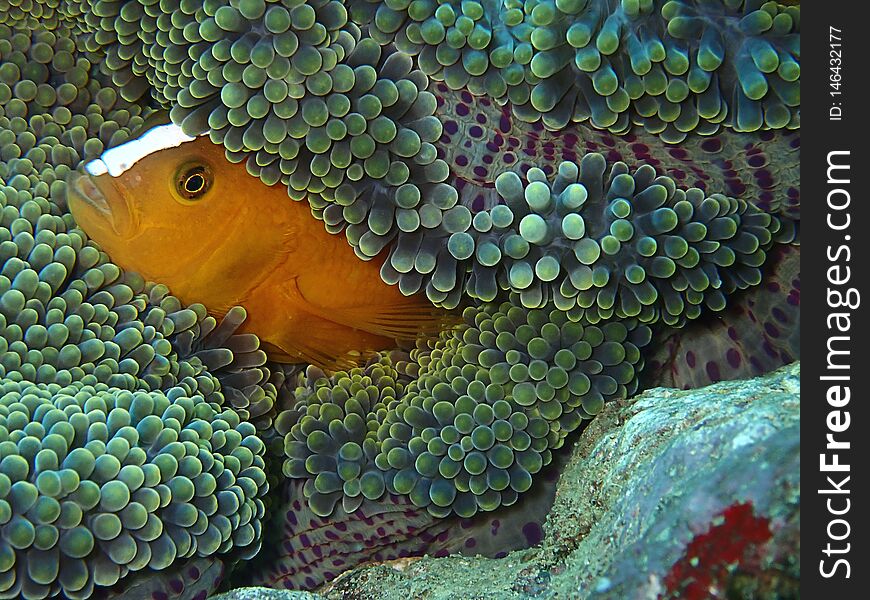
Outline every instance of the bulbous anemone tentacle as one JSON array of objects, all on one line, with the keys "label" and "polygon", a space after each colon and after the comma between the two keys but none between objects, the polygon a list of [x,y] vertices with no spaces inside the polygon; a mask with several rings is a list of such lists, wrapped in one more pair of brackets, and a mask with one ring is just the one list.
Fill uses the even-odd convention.
[{"label": "bulbous anemone tentacle", "polygon": [[405,280],[418,281],[423,270],[429,279],[427,293],[437,303],[460,287],[469,296],[485,302],[495,301],[506,290],[517,293],[523,306],[536,309],[551,302],[577,319],[593,323],[616,316],[677,326],[700,315],[703,306],[721,311],[730,292],[758,284],[767,249],[776,241],[790,241],[794,235],[793,224],[765,213],[747,202],[717,194],[707,195],[700,189],[679,190],[671,178],[658,175],[651,166],[642,166],[633,173],[620,161],[609,168],[602,154],[588,153],[578,164],[562,161],[551,184],[541,168],[528,169],[525,182],[514,172],[503,173],[496,179],[495,188],[504,203],[473,215],[464,205],[451,210],[441,227],[442,243],[397,244],[381,272],[386,280],[403,285]]},{"label": "bulbous anemone tentacle", "polygon": [[5,512],[2,543],[4,593],[29,598],[43,597],[58,586],[68,598],[88,598],[97,586],[111,586],[128,575],[146,568],[162,571],[180,559],[236,552],[250,558],[258,549],[264,512],[261,497],[266,490],[263,457],[264,448],[252,424],[242,422],[233,410],[217,411],[200,396],[187,394],[181,386],[166,393],[116,390],[102,384],[76,383],[64,386],[6,380],[0,386],[0,444],[6,448],[0,467],[0,510]]},{"label": "bulbous anemone tentacle", "polygon": [[151,109],[123,99],[94,65],[78,53],[72,37],[85,29],[71,30],[65,21],[53,31],[0,27],[0,325],[0,435],[4,458],[0,463],[0,507],[3,511],[1,595],[37,599],[62,591],[69,598],[88,597],[101,587],[130,583],[144,568],[164,572],[198,556],[211,574],[218,554],[229,564],[258,550],[267,486],[262,444],[250,419],[265,427],[273,404],[272,378],[256,338],[234,334],[245,312],[234,308],[220,321],[208,316],[204,305],[185,306],[165,288],[118,269],[77,227],[66,209],[65,176],[80,163],[129,138]]},{"label": "bulbous anemone tentacle", "polygon": [[395,43],[402,51],[415,55],[424,72],[453,89],[463,89],[510,104],[518,117],[529,122],[541,121],[548,129],[559,130],[572,122],[585,122],[621,135],[637,124],[671,144],[681,142],[690,131],[709,135],[724,125],[738,132],[799,127],[799,7],[757,0],[738,0],[715,3],[686,0],[563,0],[536,2],[505,0],[501,2],[374,0],[357,0],[349,8],[352,20],[367,25],[371,36],[383,43]]},{"label": "bulbous anemone tentacle", "polygon": [[[562,446],[565,437],[598,412],[607,400],[629,397],[637,388],[637,376],[643,365],[640,349],[650,341],[650,329],[632,319],[587,326],[570,321],[567,314],[551,305],[531,311],[509,302],[464,310],[465,327],[444,333],[435,343],[420,342],[409,358],[392,365],[386,356],[366,367],[316,380],[313,393],[304,390],[297,398],[296,413],[287,413],[290,420],[301,414],[285,437],[285,476],[305,480],[304,494],[314,514],[328,516],[340,500],[345,511],[355,510],[364,500],[378,500],[388,493],[408,496],[413,504],[440,518],[453,514],[465,517],[511,505],[531,486],[533,477],[552,460],[551,451]],[[407,385],[400,383],[405,372],[415,378]]]}]

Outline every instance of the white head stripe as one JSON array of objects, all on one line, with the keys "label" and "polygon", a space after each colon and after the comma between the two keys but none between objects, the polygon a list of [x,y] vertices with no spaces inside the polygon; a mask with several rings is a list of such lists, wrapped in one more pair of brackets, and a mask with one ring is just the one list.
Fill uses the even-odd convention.
[{"label": "white head stripe", "polygon": [[152,128],[139,137],[104,152],[100,159],[89,161],[85,166],[86,171],[93,176],[97,176],[107,173],[114,177],[119,176],[143,158],[155,152],[174,147],[196,139],[184,133],[180,127],[172,123]]}]

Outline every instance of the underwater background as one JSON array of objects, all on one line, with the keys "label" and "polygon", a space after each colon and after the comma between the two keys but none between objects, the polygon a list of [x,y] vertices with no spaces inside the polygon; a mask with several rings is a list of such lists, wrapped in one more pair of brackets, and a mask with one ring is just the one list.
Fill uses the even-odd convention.
[{"label": "underwater background", "polygon": [[[323,591],[331,597],[462,597],[514,597],[687,597],[789,597],[796,577],[798,366],[775,370],[799,359],[799,3],[746,0],[346,1],[328,0],[0,0],[0,597],[200,599],[235,586],[310,590],[360,564],[423,555],[476,555],[359,572]],[[311,224],[333,234],[384,283],[426,301],[460,324],[332,368],[272,361],[240,305],[221,310],[118,266],[76,223],[69,211],[67,178],[84,163],[140,135],[148,119],[166,114],[190,136],[204,134],[250,174],[251,194],[287,189],[285,201],[309,208]],[[606,535],[595,529],[607,509],[645,517],[612,520]],[[767,377],[686,392],[651,388],[693,388],[772,373]],[[167,270],[186,262],[167,249]],[[270,597],[252,590],[237,597]]]}]

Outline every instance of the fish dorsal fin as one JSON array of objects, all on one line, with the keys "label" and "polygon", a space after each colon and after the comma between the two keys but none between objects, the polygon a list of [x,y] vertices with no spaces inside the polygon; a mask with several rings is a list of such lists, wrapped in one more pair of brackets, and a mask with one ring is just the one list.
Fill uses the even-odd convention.
[{"label": "fish dorsal fin", "polygon": [[442,332],[460,324],[461,319],[435,307],[426,300],[419,297],[408,297],[390,304],[367,305],[335,308],[336,307],[322,308],[307,301],[298,286],[296,279],[289,281],[289,292],[311,315],[351,328],[388,338],[399,340],[414,340],[421,336],[436,336]]}]

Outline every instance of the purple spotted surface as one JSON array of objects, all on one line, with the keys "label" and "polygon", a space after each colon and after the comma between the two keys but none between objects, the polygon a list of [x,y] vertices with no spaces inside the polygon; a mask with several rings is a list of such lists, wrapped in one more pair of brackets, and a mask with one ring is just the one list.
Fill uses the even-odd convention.
[{"label": "purple spotted surface", "polygon": [[632,169],[645,164],[655,167],[659,173],[671,176],[680,187],[696,187],[711,193],[721,193],[751,201],[764,211],[799,220],[800,206],[799,179],[800,139],[798,131],[771,130],[747,134],[730,131],[711,136],[690,136],[678,145],[669,145],[640,128],[620,137],[582,124],[573,124],[557,132],[546,130],[541,123],[530,124],[512,117],[510,106],[501,106],[485,97],[472,96],[468,91],[452,91],[441,82],[430,86],[438,102],[437,114],[443,123],[443,133],[438,147],[440,156],[449,164],[464,204],[474,211],[484,210],[497,202],[494,187],[495,177],[506,171],[514,171],[522,175],[532,167],[541,168],[549,177],[561,161],[577,162],[588,152],[602,152],[609,162],[623,161]]},{"label": "purple spotted surface", "polygon": [[348,513],[339,504],[332,515],[326,518],[317,517],[309,509],[302,493],[303,485],[297,480],[287,481],[284,501],[270,527],[271,535],[278,538],[273,542],[267,541],[250,577],[244,578],[243,584],[276,588],[310,590],[356,566],[411,556],[446,556],[452,554],[477,555],[500,558],[512,551],[537,545],[543,538],[543,523],[553,502],[560,461],[556,460],[535,485],[515,505],[468,519],[452,518],[438,519],[414,506],[407,497],[390,495],[377,502],[366,501],[355,511]]},{"label": "purple spotted surface", "polygon": [[194,558],[180,562],[169,569],[160,571],[153,571],[146,569],[112,587],[106,588],[96,588],[91,598],[95,600],[204,600],[213,594],[224,579],[226,567],[223,561],[214,557]]}]

